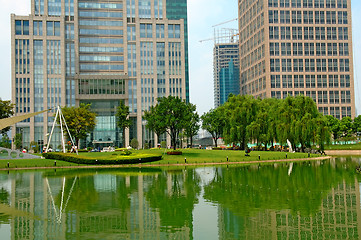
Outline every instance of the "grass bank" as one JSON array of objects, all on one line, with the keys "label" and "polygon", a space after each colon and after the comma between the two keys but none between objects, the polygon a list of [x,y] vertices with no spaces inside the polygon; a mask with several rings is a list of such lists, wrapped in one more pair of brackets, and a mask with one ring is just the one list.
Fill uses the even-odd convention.
[{"label": "grass bank", "polygon": [[[255,162],[260,160],[273,161],[287,159],[308,159],[308,153],[296,153],[276,152],[266,151],[268,152],[258,151],[252,152],[246,157],[244,151],[216,150],[182,149],[182,155],[167,155],[165,149],[150,149],[148,150],[133,150],[132,154],[140,156],[149,155],[155,155],[162,154],[163,156],[162,160],[149,163],[139,163],[145,165],[157,165],[155,166],[174,164],[199,164],[201,165],[205,163],[210,164],[223,163],[227,162],[227,157],[229,162]],[[6,169],[44,167],[54,167],[55,160],[47,159],[33,159],[25,160],[0,160],[0,169]],[[102,159],[109,159],[114,158],[114,153],[100,153],[94,152],[92,153],[79,153],[80,156],[84,157]],[[56,167],[66,167],[87,166],[84,164],[79,164],[57,160],[56,161]],[[310,158],[315,158],[321,156],[316,154],[310,154]],[[9,168],[6,166],[9,161]]]},{"label": "grass bank", "polygon": [[358,144],[341,144],[331,145],[325,146],[325,150],[361,150],[361,143],[356,143]]}]

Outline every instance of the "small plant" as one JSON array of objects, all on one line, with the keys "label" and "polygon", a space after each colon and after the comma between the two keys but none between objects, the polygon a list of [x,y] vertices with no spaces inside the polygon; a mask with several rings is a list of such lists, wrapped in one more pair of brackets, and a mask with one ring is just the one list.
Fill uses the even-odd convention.
[{"label": "small plant", "polygon": [[137,139],[133,138],[131,141],[130,146],[134,149],[138,149],[139,143]]}]

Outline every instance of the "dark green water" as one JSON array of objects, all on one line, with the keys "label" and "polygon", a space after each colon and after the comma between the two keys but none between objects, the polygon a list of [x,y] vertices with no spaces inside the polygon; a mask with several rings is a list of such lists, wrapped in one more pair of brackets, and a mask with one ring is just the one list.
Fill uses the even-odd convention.
[{"label": "dark green water", "polygon": [[0,173],[0,239],[228,239],[361,239],[361,225],[360,190],[361,174],[356,174],[355,169],[361,162],[361,158],[348,157],[325,161],[238,167],[232,166],[191,168],[187,167],[164,170],[153,168],[149,169],[91,170],[68,170]]}]

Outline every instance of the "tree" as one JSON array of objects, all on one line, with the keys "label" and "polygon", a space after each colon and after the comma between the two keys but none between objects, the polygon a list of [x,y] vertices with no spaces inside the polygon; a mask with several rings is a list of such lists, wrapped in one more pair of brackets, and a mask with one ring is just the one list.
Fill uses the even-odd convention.
[{"label": "tree", "polygon": [[130,127],[131,123],[131,122],[129,118],[129,106],[126,106],[123,101],[120,101],[120,103],[117,109],[116,115],[117,123],[118,128],[122,129],[122,144],[124,148],[125,146],[125,129]]},{"label": "tree", "polygon": [[7,134],[3,134],[0,142],[0,147],[9,148],[11,148],[11,145],[9,136]]},{"label": "tree", "polygon": [[130,146],[134,149],[138,149],[138,146],[139,144],[137,139],[133,138],[131,141]]},{"label": "tree", "polygon": [[20,133],[16,133],[18,134],[15,134],[14,140],[14,144],[16,149],[19,149],[23,147],[22,144],[22,134]]},{"label": "tree", "polygon": [[357,134],[361,132],[361,115],[360,115],[354,119],[352,125],[352,127],[353,133]]},{"label": "tree", "polygon": [[190,142],[190,146],[194,145],[193,144],[193,137],[198,134],[199,129],[200,127],[199,122],[200,118],[197,112],[196,111],[196,106],[190,103],[186,105],[189,107],[189,119],[186,124],[184,131],[185,136],[189,138]]},{"label": "tree", "polygon": [[[9,101],[1,100],[1,97],[0,99],[0,119],[7,118],[11,117],[14,113],[14,108],[15,104],[12,104],[11,101]],[[5,127],[7,128],[2,129],[0,133],[4,136],[10,129],[10,127]]]},{"label": "tree", "polygon": [[205,113],[201,116],[202,124],[202,129],[206,130],[207,131],[211,134],[217,148],[217,140],[222,136],[224,127],[225,127],[225,118],[224,114],[221,109],[223,108],[221,107],[220,107],[216,109],[211,109],[209,112]]},{"label": "tree", "polygon": [[340,124],[340,129],[341,137],[345,142],[351,139],[353,133],[352,126],[352,119],[349,117],[345,117],[341,119]]},{"label": "tree", "polygon": [[147,122],[146,127],[154,132],[159,131],[157,134],[162,131],[164,131],[168,133],[171,139],[171,141],[174,151],[176,147],[179,134],[187,125],[187,121],[189,121],[191,112],[189,107],[185,101],[182,101],[179,97],[170,96],[166,97],[158,98],[158,103],[148,111],[145,112],[144,118]]},{"label": "tree", "polygon": [[63,107],[62,110],[66,123],[69,129],[70,133],[75,139],[75,141],[79,149],[79,145],[80,139],[86,138],[88,133],[92,132],[94,130],[96,123],[96,114],[90,110],[91,104],[85,104],[81,103],[79,107]]},{"label": "tree", "polygon": [[340,137],[340,120],[331,115],[327,115],[326,117],[327,123],[328,128],[332,135],[334,141],[337,141]]},{"label": "tree", "polygon": [[223,113],[226,118],[226,122],[223,134],[226,143],[234,143],[239,144],[241,149],[246,149],[249,138],[249,136],[247,133],[247,126],[251,124],[254,120],[256,116],[257,108],[257,103],[253,96],[248,96],[246,95],[242,96],[238,95],[229,97],[228,101],[224,105],[224,111]]}]

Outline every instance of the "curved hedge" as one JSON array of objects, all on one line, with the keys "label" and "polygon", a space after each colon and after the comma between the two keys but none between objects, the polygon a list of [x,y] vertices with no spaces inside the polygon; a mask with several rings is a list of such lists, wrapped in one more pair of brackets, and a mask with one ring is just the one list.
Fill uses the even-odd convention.
[{"label": "curved hedge", "polygon": [[134,164],[152,162],[162,160],[162,155],[144,156],[137,157],[137,156],[132,157],[134,156],[128,157],[130,156],[125,156],[124,158],[112,159],[108,159],[110,160],[99,158],[100,159],[95,158],[91,158],[79,155],[77,155],[69,153],[63,153],[51,152],[49,153],[43,153],[43,158],[44,156],[47,160],[48,159],[60,160],[79,164],[96,165],[111,165],[130,164]]}]

